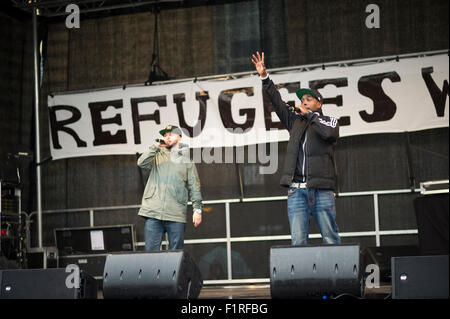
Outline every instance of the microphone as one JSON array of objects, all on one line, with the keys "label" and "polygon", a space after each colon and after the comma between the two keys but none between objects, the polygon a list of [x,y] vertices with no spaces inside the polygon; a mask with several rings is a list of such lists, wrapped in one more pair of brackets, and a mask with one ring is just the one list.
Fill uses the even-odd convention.
[{"label": "microphone", "polygon": [[156,139],[156,143],[157,142],[161,144],[166,144],[164,140],[160,138]]}]

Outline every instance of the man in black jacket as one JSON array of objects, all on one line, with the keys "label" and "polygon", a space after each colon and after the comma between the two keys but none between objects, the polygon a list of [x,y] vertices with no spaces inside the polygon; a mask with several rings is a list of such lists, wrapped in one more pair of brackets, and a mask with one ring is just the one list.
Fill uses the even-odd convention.
[{"label": "man in black jacket", "polygon": [[323,242],[329,244],[337,244],[341,242],[335,218],[335,196],[334,191],[336,181],[334,159],[334,147],[339,136],[339,127],[337,119],[323,115],[321,110],[323,98],[317,90],[309,89],[300,89],[296,93],[302,104],[292,108],[282,100],[280,94],[267,73],[264,61],[264,52],[261,56],[257,51],[257,56],[253,55],[252,61],[263,83],[263,87],[268,96],[277,115],[290,134],[285,161],[280,184],[289,188],[287,203],[292,245],[303,245],[307,244],[310,227],[310,214],[314,217],[322,235]]}]

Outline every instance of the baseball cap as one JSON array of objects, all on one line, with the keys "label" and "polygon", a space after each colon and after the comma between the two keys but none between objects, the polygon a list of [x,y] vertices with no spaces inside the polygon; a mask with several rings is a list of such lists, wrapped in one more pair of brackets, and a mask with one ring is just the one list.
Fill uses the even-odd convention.
[{"label": "baseball cap", "polygon": [[322,95],[317,91],[318,90],[307,88],[303,88],[305,89],[298,89],[300,90],[296,91],[296,94],[301,101],[302,96],[306,94],[308,94],[312,96],[322,103],[323,99]]},{"label": "baseball cap", "polygon": [[181,136],[182,136],[182,132],[180,128],[176,126],[172,125],[167,125],[164,129],[159,131],[159,133],[163,136],[168,132],[172,132]]}]

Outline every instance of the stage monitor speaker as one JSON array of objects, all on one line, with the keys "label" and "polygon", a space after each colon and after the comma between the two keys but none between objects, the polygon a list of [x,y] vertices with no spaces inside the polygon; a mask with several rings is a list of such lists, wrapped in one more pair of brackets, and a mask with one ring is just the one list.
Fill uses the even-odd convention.
[{"label": "stage monitor speaker", "polygon": [[360,270],[360,250],[359,245],[352,245],[345,244],[341,245],[301,246],[280,246],[272,247],[270,251],[270,288],[272,298],[332,298],[344,294],[358,297],[362,295],[362,278]]},{"label": "stage monitor speaker", "polygon": [[190,255],[186,252],[179,250],[174,251],[137,252],[129,254],[112,254],[107,256],[103,276],[103,295],[105,299],[111,298],[120,299],[162,299],[166,298],[177,299],[193,299],[198,297],[203,283],[200,272]]},{"label": "stage monitor speaker", "polygon": [[[90,276],[82,271],[76,272],[68,272],[63,268],[53,268],[51,269],[26,269],[4,270],[0,271],[0,299],[97,299],[97,282]],[[76,287],[76,282],[80,284]],[[65,283],[68,281],[69,285]]]},{"label": "stage monitor speaker", "polygon": [[433,256],[420,256],[394,257],[391,259],[392,265],[392,299],[449,299],[449,260],[448,255],[435,255]]}]

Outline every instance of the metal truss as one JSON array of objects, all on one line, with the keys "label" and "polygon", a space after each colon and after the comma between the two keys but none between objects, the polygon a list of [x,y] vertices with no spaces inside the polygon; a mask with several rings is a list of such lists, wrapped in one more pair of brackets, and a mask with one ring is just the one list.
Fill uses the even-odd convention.
[{"label": "metal truss", "polygon": [[130,0],[10,0],[13,7],[31,13],[34,8],[37,8],[39,12],[39,16],[50,17],[67,16],[66,7],[71,4],[76,4],[80,10],[80,14],[84,14],[97,12],[108,11],[110,12],[130,9],[138,11],[146,11],[151,10],[156,7],[159,9],[167,9],[179,7],[186,7],[206,5],[211,5],[228,3],[234,1],[212,0]]},{"label": "metal truss", "polygon": [[136,8],[146,6],[164,5],[170,3],[177,3],[184,2],[181,0],[171,0],[149,1],[143,0],[139,1],[123,0],[67,0],[11,0],[14,6],[19,9],[31,12],[34,8],[38,8],[40,16],[49,17],[53,17],[67,15],[66,11],[66,7],[71,4],[76,4],[79,8],[81,14],[86,13],[117,10],[129,8]]}]

